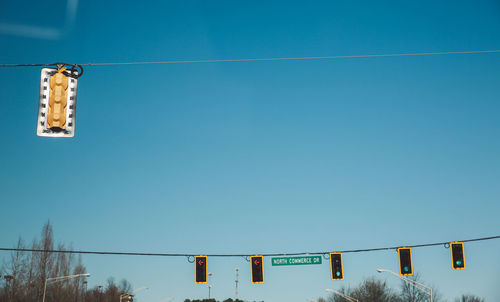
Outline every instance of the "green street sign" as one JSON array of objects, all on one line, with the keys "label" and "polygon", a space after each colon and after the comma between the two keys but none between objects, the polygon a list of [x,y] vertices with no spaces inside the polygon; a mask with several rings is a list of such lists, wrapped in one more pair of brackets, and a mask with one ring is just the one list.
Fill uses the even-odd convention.
[{"label": "green street sign", "polygon": [[272,266],[297,265],[306,265],[317,264],[321,264],[322,262],[321,256],[301,256],[299,257],[278,257],[272,258]]}]

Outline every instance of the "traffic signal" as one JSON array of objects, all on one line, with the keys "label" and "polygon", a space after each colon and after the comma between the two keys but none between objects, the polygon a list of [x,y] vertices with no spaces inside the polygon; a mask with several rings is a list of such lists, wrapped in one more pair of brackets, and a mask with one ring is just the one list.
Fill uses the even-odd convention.
[{"label": "traffic signal", "polygon": [[451,242],[450,244],[451,250],[452,268],[455,269],[465,269],[464,250],[463,242]]},{"label": "traffic signal", "polygon": [[400,270],[400,274],[403,275],[413,275],[412,263],[411,248],[409,247],[400,247],[402,248],[398,248],[399,264]]},{"label": "traffic signal", "polygon": [[74,137],[76,105],[76,93],[78,72],[74,70],[70,72],[64,67],[60,68],[43,68],[41,72],[41,78],[38,119],[37,124],[37,135],[48,137]]},{"label": "traffic signal", "polygon": [[207,256],[195,256],[195,282],[198,283],[207,283]]},{"label": "traffic signal", "polygon": [[120,302],[133,302],[133,295],[127,294],[122,294],[120,297]]},{"label": "traffic signal", "polygon": [[264,283],[264,271],[263,260],[263,256],[260,255],[250,256],[251,266],[251,277],[252,283]]},{"label": "traffic signal", "polygon": [[330,253],[331,274],[332,281],[333,280],[342,280],[344,279],[343,272],[342,259],[342,255],[339,251],[334,253]]}]

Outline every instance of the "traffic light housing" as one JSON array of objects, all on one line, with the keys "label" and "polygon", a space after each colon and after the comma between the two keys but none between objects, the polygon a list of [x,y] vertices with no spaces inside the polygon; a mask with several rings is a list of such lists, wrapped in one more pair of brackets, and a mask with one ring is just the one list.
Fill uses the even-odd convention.
[{"label": "traffic light housing", "polygon": [[264,283],[264,273],[263,256],[261,255],[250,256],[251,268],[251,277],[252,283]]},{"label": "traffic light housing", "polygon": [[399,262],[400,274],[403,275],[413,275],[412,262],[411,248],[409,247],[402,247],[398,249]]},{"label": "traffic light housing", "polygon": [[451,252],[452,266],[453,269],[465,269],[464,249],[463,242],[451,242],[450,245]]},{"label": "traffic light housing", "polygon": [[336,253],[330,253],[330,254],[331,276],[332,280],[342,280],[344,279],[343,272],[342,257],[342,253],[338,252],[334,252]]},{"label": "traffic light housing", "polygon": [[133,295],[127,294],[124,294],[120,295],[120,302],[133,302]]},{"label": "traffic light housing", "polygon": [[43,68],[41,72],[39,107],[37,125],[37,135],[47,137],[74,137],[76,107],[76,96],[78,71],[73,71],[69,72],[63,67],[61,68]]},{"label": "traffic light housing", "polygon": [[195,283],[207,283],[207,256],[195,256]]}]

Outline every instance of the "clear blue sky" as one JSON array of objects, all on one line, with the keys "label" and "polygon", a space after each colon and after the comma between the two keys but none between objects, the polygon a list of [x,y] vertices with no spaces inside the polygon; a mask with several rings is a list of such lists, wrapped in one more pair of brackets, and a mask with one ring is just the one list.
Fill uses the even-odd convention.
[{"label": "clear blue sky", "polygon": [[[40,68],[0,68],[0,126],[3,130],[0,152],[0,247],[13,247],[19,235],[30,242],[48,219],[53,224],[55,239],[82,250],[155,252],[162,253],[280,253],[329,251],[457,240],[500,234],[500,54],[491,54],[304,61],[87,67],[79,81],[76,130],[73,140],[36,137]],[[74,18],[65,18],[65,6],[53,1],[1,1],[0,6],[0,63],[76,63],[353,55],[500,49],[500,5],[498,1],[146,1],[79,1]],[[393,276],[376,274],[376,267],[398,270],[395,251],[344,255],[345,281],[330,281],[328,260],[317,266],[271,267],[270,257],[265,259],[266,284],[251,285],[249,264],[242,258],[209,258],[209,271],[214,273],[213,297],[220,300],[234,296],[235,267],[240,267],[240,299],[273,302],[300,302],[326,295],[324,289],[357,285],[364,277],[378,276],[396,287],[400,284]],[[90,286],[104,284],[109,276],[130,280],[134,287],[151,287],[137,296],[144,302],[159,302],[168,296],[178,300],[207,297],[207,287],[193,283],[193,266],[183,258],[176,258],[84,255],[83,261],[91,275]],[[452,271],[448,249],[438,247],[414,249],[414,267],[426,283],[436,287],[449,301],[464,293],[473,293],[492,301],[500,301],[500,240],[465,244],[467,270]],[[33,37],[13,24],[55,29],[56,34]]]}]

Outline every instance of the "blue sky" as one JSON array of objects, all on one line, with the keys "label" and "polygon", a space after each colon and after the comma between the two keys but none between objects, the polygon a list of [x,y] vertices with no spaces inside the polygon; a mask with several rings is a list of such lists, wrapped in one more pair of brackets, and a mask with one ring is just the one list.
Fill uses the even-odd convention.
[{"label": "blue sky", "polygon": [[[217,254],[280,253],[329,251],[447,241],[500,234],[500,139],[500,54],[481,54],[367,59],[86,67],[78,88],[76,136],[67,140],[36,137],[40,68],[0,68],[0,126],[4,129],[0,151],[0,188],[2,204],[0,246],[12,247],[20,235],[29,243],[48,219],[53,225],[56,240],[84,250]],[[500,4],[496,1],[384,1],[380,2],[362,1],[160,1],[154,2],[80,1],[73,19],[58,1],[34,2],[1,1],[0,12],[0,63],[7,64],[67,62],[80,63],[321,56],[483,50],[500,49]],[[364,277],[377,276],[397,288],[399,281],[390,275],[377,275],[376,268],[398,269],[396,252],[344,254],[345,281],[330,281],[328,261],[316,266],[272,267],[270,258],[265,259],[266,284],[251,285],[249,264],[242,258],[209,258],[209,271],[213,272],[213,297],[220,300],[234,296],[235,267],[240,267],[240,299],[291,302],[326,296],[324,289],[357,285]],[[91,275],[90,286],[104,284],[109,276],[130,281],[135,287],[150,286],[138,295],[139,301],[158,302],[169,296],[178,300],[207,297],[207,286],[194,284],[193,265],[181,258],[84,255],[83,261]],[[500,240],[465,244],[467,270],[452,271],[448,250],[440,246],[413,250],[414,267],[426,283],[435,287],[449,301],[464,293],[473,293],[492,301],[499,301]],[[34,36],[10,30],[18,25],[54,30],[58,35]]]}]

